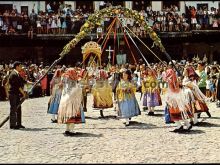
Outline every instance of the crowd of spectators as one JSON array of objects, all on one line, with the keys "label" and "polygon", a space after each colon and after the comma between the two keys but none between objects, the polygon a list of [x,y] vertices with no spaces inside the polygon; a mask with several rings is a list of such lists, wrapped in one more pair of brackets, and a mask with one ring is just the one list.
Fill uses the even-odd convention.
[{"label": "crowd of spectators", "polygon": [[[48,70],[49,66],[45,66],[43,62],[37,65],[32,63],[32,61],[22,61],[22,70],[20,73],[21,77],[25,79],[30,84],[26,86],[25,91],[29,91],[33,84],[35,82],[41,78],[45,73]],[[207,85],[207,92],[206,96],[212,99],[212,101],[217,101],[216,96],[216,91],[212,89],[216,89],[216,83],[219,76],[220,66],[216,62],[212,63],[208,63],[204,58],[202,61],[206,63],[205,70],[208,76],[206,81]],[[68,66],[62,65],[56,65],[53,70],[49,71],[46,77],[40,81],[40,82],[33,90],[29,97],[34,98],[32,97],[37,97],[50,96],[50,82],[56,69],[61,69],[64,71],[70,67],[76,67],[69,65]],[[13,62],[15,61],[10,61],[10,63],[5,63],[0,65],[0,101],[7,100],[8,98],[8,94],[7,92],[9,88],[8,83],[8,77],[13,68]],[[122,65],[116,65],[114,66],[120,70],[124,68],[132,71],[132,79],[138,78],[135,73],[149,69],[149,66],[146,66],[143,62],[143,60],[139,60],[137,65],[127,63]],[[200,61],[200,59],[188,59],[187,60],[183,59],[178,61],[178,60],[173,61],[173,62],[179,70],[183,74],[184,69],[189,63],[193,65],[196,69],[197,65]],[[150,63],[150,68],[154,68],[157,73],[159,82],[163,72],[170,64],[165,61],[162,62],[154,63]],[[103,68],[107,71],[110,76],[110,70],[106,64],[102,64]]]},{"label": "crowd of spectators", "polygon": [[[71,5],[65,4],[60,1],[58,8],[54,11],[49,2],[46,6],[46,12],[41,11],[37,12],[33,9],[32,9],[31,13],[22,12],[18,13],[17,9],[9,10],[0,13],[0,34],[17,34],[26,33],[32,37],[33,33],[40,34],[77,34],[83,24],[90,14],[94,12],[91,6],[89,8],[85,5],[79,6],[74,11]],[[220,19],[220,10],[213,7],[209,11],[206,7],[202,7],[198,10],[193,6],[186,6],[186,13],[180,13],[178,7],[174,5],[169,6],[171,7],[164,7],[164,9],[160,11],[153,11],[151,6],[146,7],[142,7],[139,13],[144,16],[149,25],[156,31],[170,32],[177,31],[187,31],[199,29],[219,29]],[[132,19],[130,18],[125,18],[125,23],[133,29],[133,31],[140,35],[144,32],[143,28]],[[104,32],[106,28],[111,20],[110,18],[105,18],[101,24]],[[107,7],[112,5],[108,4]]]}]

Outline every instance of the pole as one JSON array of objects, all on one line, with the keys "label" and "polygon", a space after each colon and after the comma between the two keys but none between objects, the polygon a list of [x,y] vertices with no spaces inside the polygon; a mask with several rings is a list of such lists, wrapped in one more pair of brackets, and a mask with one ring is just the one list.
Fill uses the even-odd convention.
[{"label": "pole", "polygon": [[[36,87],[39,82],[40,84],[40,82],[47,74],[57,63],[61,61],[62,57],[58,58],[60,59],[55,60],[52,64],[48,69],[44,75],[38,80],[36,81],[28,92],[28,96],[32,91],[35,87]],[[10,116],[9,114],[0,124],[0,128],[9,120]],[[20,102],[15,111],[17,111],[17,110],[22,104],[25,100],[27,98],[22,98],[20,101]]]}]

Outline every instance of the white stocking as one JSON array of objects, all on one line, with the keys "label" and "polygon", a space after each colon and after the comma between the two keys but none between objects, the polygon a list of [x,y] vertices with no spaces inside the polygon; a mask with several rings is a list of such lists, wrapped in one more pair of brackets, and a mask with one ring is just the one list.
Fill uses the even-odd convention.
[{"label": "white stocking", "polygon": [[75,125],[73,123],[70,123],[66,124],[66,131],[72,131]]},{"label": "white stocking", "polygon": [[189,126],[190,128],[190,124],[188,120],[184,120],[184,124],[188,130]]},{"label": "white stocking", "polygon": [[198,123],[198,113],[194,113],[194,124]]},{"label": "white stocking", "polygon": [[177,125],[177,129],[178,129],[182,126],[180,121],[175,121],[176,125]]},{"label": "white stocking", "polygon": [[51,119],[53,120],[57,120],[55,118],[55,114],[52,114]]},{"label": "white stocking", "polygon": [[129,125],[129,118],[127,118],[125,120],[127,125],[128,123]]},{"label": "white stocking", "polygon": [[154,112],[154,107],[151,107],[152,112]]}]

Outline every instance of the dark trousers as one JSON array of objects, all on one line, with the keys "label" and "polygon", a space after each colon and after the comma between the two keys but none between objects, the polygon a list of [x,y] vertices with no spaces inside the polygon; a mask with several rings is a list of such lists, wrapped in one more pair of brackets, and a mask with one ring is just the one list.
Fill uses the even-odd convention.
[{"label": "dark trousers", "polygon": [[[206,87],[201,87],[199,88],[204,95],[206,95]],[[211,116],[211,115],[209,111],[206,111],[206,113],[210,118]],[[202,113],[199,113],[199,117],[200,119],[200,114]]]},{"label": "dark trousers", "polygon": [[[22,116],[21,109],[21,105],[18,109],[17,108],[18,105],[19,105],[20,101],[20,97],[17,95],[11,94],[9,95],[10,107],[10,127],[19,126],[21,125],[21,114]],[[17,109],[17,111],[15,110]]]},{"label": "dark trousers", "polygon": [[206,95],[206,87],[199,87],[199,88],[204,95]]},{"label": "dark trousers", "polygon": [[84,112],[87,112],[87,93],[85,89],[83,89],[83,108]]}]

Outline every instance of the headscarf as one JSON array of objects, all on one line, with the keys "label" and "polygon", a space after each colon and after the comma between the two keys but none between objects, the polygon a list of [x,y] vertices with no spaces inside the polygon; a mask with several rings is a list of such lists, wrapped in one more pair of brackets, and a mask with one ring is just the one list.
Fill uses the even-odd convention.
[{"label": "headscarf", "polygon": [[190,66],[186,68],[188,75],[188,76],[191,80],[191,78],[194,80],[198,81],[199,77],[198,74],[197,74],[192,66]]},{"label": "headscarf", "polygon": [[169,69],[166,71],[165,80],[166,81],[167,81],[169,85],[170,90],[175,93],[178,93],[180,91],[179,84],[176,73],[175,72],[173,69]]},{"label": "headscarf", "polygon": [[63,77],[66,77],[72,80],[77,80],[78,78],[77,71],[73,68],[68,68],[67,70],[63,75]]},{"label": "headscarf", "polygon": [[62,73],[62,69],[57,69],[54,74],[53,78],[55,78],[60,77]]}]

